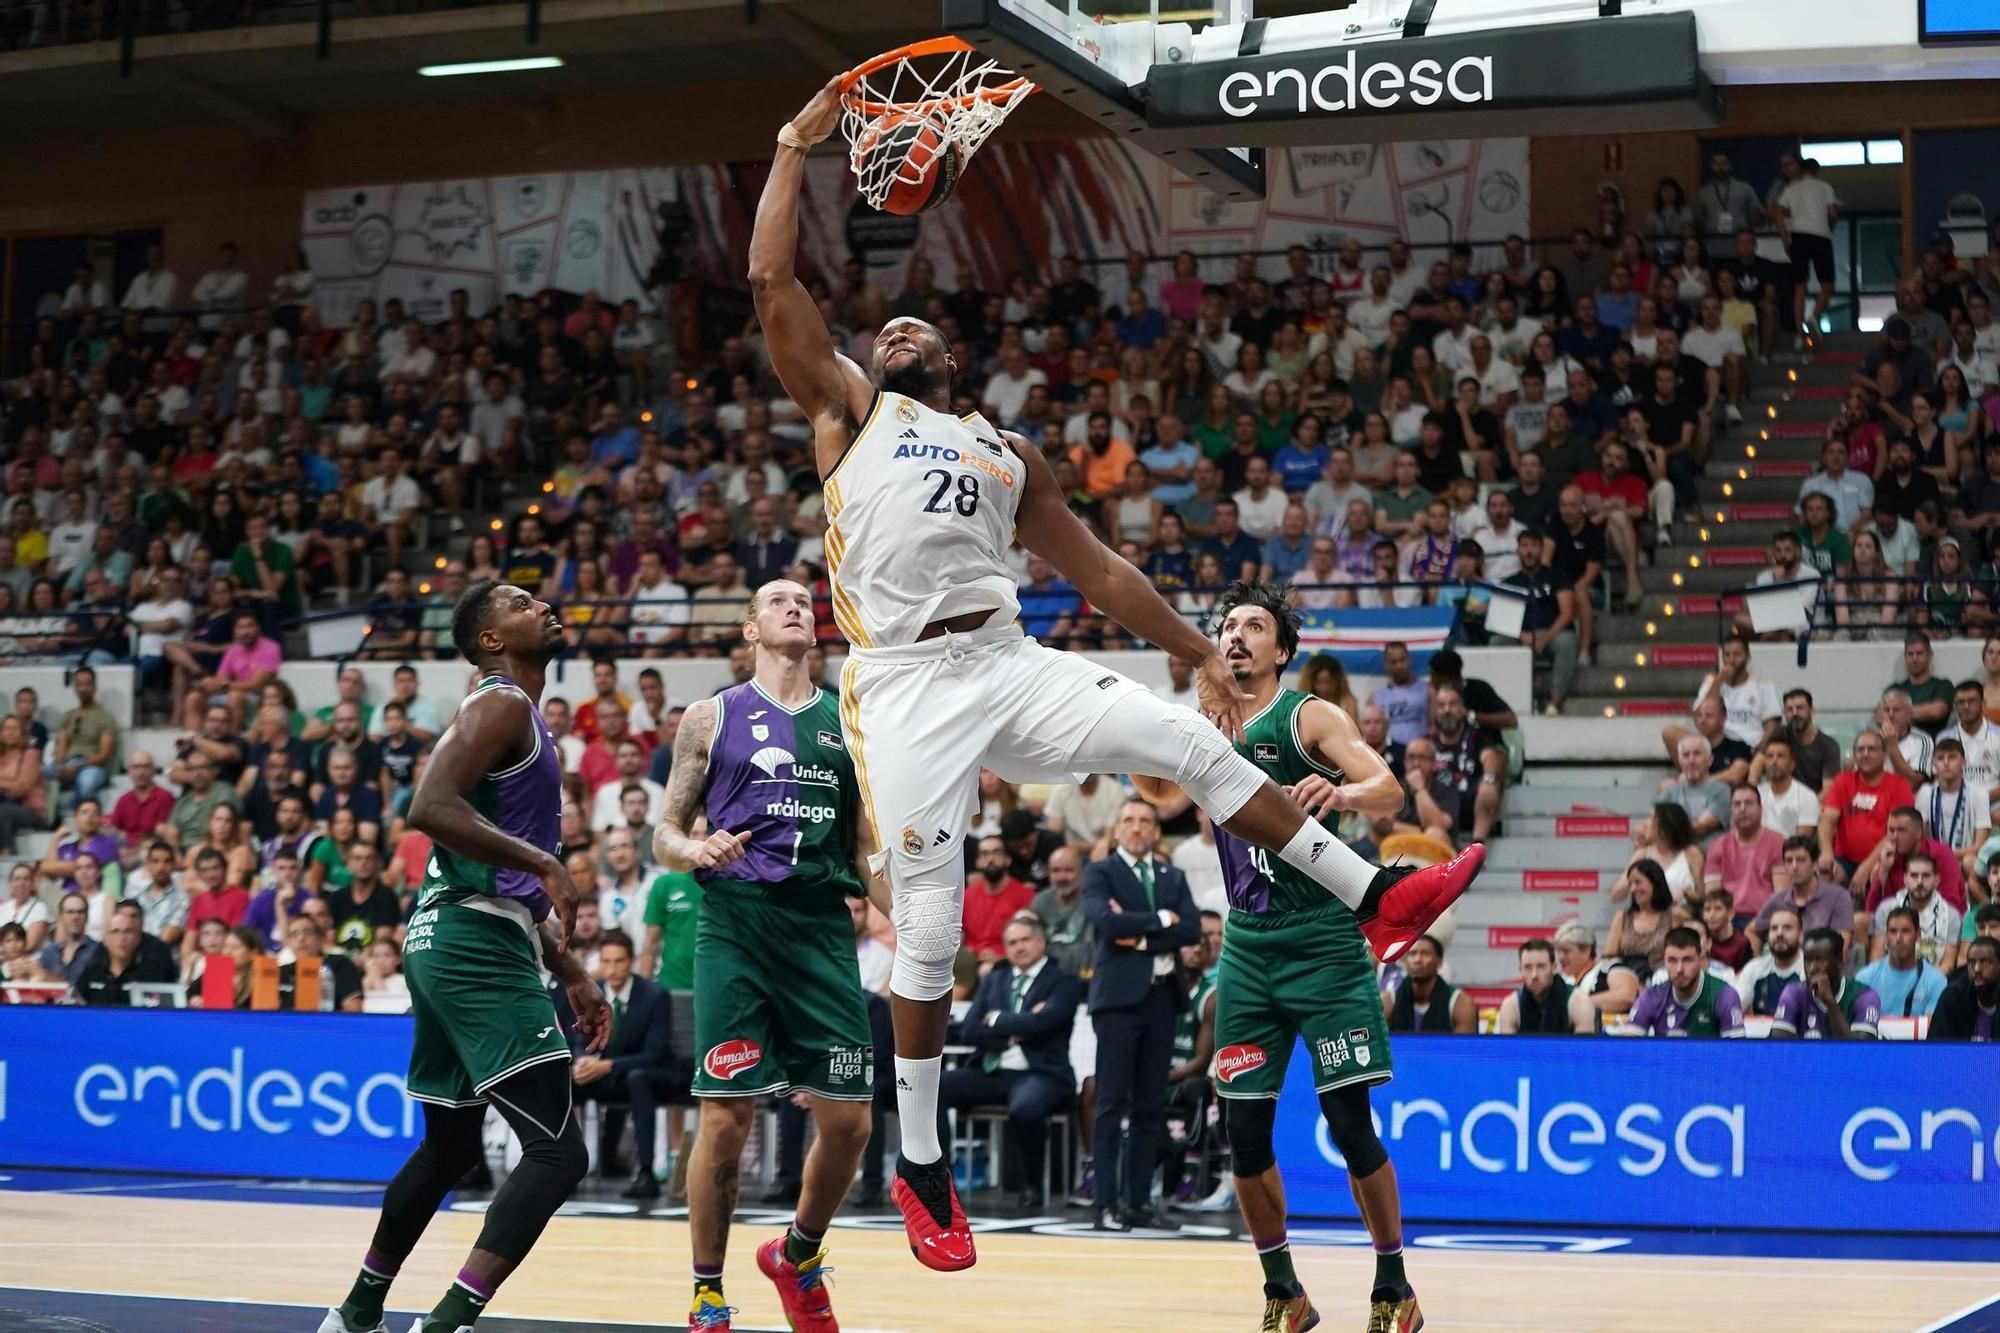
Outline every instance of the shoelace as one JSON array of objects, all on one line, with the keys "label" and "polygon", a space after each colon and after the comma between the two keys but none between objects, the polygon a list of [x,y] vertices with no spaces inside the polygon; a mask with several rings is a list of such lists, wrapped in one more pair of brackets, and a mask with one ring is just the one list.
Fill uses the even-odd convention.
[{"label": "shoelace", "polygon": [[795,1280],[799,1291],[802,1295],[817,1295],[818,1300],[809,1306],[807,1312],[816,1316],[831,1316],[830,1297],[826,1289],[825,1278],[834,1271],[832,1265],[816,1264],[809,1268],[798,1269]]},{"label": "shoelace", "polygon": [[1396,1311],[1394,1302],[1372,1302],[1370,1308],[1370,1314],[1365,1333],[1393,1333]]},{"label": "shoelace", "polygon": [[1291,1300],[1273,1298],[1267,1300],[1265,1312],[1260,1328],[1260,1333],[1284,1333],[1286,1309]]},{"label": "shoelace", "polygon": [[729,1323],[739,1308],[725,1305],[706,1305],[697,1307],[690,1311],[689,1324],[691,1330],[719,1328]]}]

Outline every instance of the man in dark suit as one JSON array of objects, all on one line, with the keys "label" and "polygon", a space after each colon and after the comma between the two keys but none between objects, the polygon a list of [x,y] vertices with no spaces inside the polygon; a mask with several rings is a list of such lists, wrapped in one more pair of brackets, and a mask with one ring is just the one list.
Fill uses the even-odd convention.
[{"label": "man in dark suit", "polygon": [[[689,1072],[671,1051],[671,1013],[669,996],[655,983],[633,974],[634,945],[627,933],[615,930],[604,932],[599,944],[601,987],[612,1012],[612,1032],[601,1055],[578,1054],[572,1066],[577,1101],[595,1100],[606,1106],[605,1144],[615,1143],[613,1110],[630,1107],[637,1153],[633,1179],[623,1193],[629,1199],[657,1199],[661,1190],[652,1170],[656,1129],[656,1110],[662,1100],[689,1092]],[[609,1168],[610,1152],[600,1152],[601,1169]],[[572,1048],[580,1051],[580,1039],[572,1035]]]},{"label": "man in dark suit", "polygon": [[1097,1227],[1104,1230],[1179,1229],[1151,1206],[1150,1180],[1157,1161],[1176,1018],[1189,1001],[1186,984],[1178,976],[1177,950],[1200,940],[1199,918],[1185,875],[1153,853],[1160,834],[1157,815],[1149,803],[1133,798],[1122,807],[1116,828],[1116,851],[1086,868],[1084,887],[1087,914],[1097,937],[1096,962],[1089,993],[1089,1008],[1097,1039],[1095,1145]]},{"label": "man in dark suit", "polygon": [[1082,996],[1081,982],[1049,957],[1045,926],[1032,913],[1020,912],[1006,924],[1002,937],[1007,965],[992,967],[975,993],[961,1026],[964,1041],[979,1053],[941,1076],[939,1098],[940,1140],[949,1143],[943,1118],[947,1109],[1005,1103],[1013,1149],[1002,1157],[1008,1178],[1001,1187],[1015,1193],[1021,1207],[1040,1207],[1046,1119],[1069,1104],[1076,1088],[1068,1053],[1073,1020]]}]

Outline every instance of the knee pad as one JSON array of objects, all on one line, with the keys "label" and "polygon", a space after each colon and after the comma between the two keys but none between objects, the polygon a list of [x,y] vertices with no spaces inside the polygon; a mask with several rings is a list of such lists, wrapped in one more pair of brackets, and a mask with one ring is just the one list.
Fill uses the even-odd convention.
[{"label": "knee pad", "polygon": [[1272,1137],[1277,1102],[1271,1098],[1246,1098],[1242,1099],[1225,1099],[1224,1126],[1229,1136],[1233,1175],[1242,1178],[1254,1178],[1276,1164]]},{"label": "knee pad", "polygon": [[524,1157],[532,1156],[544,1162],[572,1187],[587,1174],[589,1164],[588,1151],[580,1129],[575,1121],[571,1119],[566,1125],[560,1137],[555,1139],[539,1139],[535,1143],[524,1145]]},{"label": "knee pad", "polygon": [[1331,1140],[1346,1162],[1349,1175],[1357,1180],[1371,1176],[1388,1161],[1388,1154],[1375,1130],[1370,1113],[1368,1091],[1365,1085],[1350,1085],[1320,1093],[1319,1100]]},{"label": "knee pad", "polygon": [[951,993],[953,968],[962,940],[963,889],[961,868],[956,859],[946,859],[910,872],[899,872],[892,863],[892,921],[897,937],[891,980],[893,993],[912,1000],[929,1001]]},{"label": "knee pad", "polygon": [[1219,825],[1234,816],[1258,792],[1267,780],[1262,772],[1240,754],[1212,723],[1187,707],[1172,708],[1168,727],[1174,751],[1173,780]]}]

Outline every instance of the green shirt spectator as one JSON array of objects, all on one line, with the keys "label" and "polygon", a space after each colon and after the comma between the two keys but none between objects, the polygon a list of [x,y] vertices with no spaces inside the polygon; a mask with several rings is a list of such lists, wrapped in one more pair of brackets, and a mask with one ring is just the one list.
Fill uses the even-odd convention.
[{"label": "green shirt spectator", "polygon": [[649,889],[642,918],[647,928],[646,950],[657,950],[658,962],[654,980],[663,988],[669,990],[691,990],[693,985],[693,964],[702,893],[699,883],[691,874],[669,871],[656,876]]},{"label": "green shirt spectator", "polygon": [[236,548],[231,560],[231,571],[246,597],[275,600],[286,617],[298,617],[303,609],[293,550],[286,545],[271,538],[269,520],[261,514],[252,514],[245,524],[245,540]]}]

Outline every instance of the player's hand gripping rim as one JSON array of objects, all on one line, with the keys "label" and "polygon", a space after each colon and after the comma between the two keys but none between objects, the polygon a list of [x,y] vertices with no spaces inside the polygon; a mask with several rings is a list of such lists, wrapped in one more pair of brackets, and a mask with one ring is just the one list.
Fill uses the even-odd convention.
[{"label": "player's hand gripping rim", "polygon": [[1227,663],[1220,653],[1211,653],[1195,666],[1195,681],[1199,710],[1233,742],[1241,743],[1243,737],[1243,726],[1252,697],[1240,689]]}]

